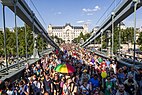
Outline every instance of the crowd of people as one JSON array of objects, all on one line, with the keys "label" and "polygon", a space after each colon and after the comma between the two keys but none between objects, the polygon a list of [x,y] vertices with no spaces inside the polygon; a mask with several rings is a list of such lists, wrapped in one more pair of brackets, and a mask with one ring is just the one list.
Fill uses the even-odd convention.
[{"label": "crowd of people", "polygon": [[[8,78],[4,81],[5,83],[4,87],[1,90],[1,94],[4,95],[142,95],[142,69],[136,69],[135,67],[119,66],[116,60],[106,59],[103,58],[95,54],[95,53],[71,44],[65,44],[61,46],[62,53],[61,51],[55,50],[51,53],[47,55],[46,55],[39,61],[34,64],[30,66],[27,62],[25,69],[24,74],[22,78],[13,82],[11,82]],[[55,67],[60,64],[66,64],[66,63],[70,64],[75,68],[75,72],[71,73],[62,73],[55,71]]]}]

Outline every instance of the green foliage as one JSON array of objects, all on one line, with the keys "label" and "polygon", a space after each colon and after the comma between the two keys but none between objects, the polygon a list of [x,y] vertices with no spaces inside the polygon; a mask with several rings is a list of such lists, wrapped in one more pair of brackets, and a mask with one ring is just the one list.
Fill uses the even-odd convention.
[{"label": "green foliage", "polygon": [[115,28],[114,33],[114,45],[113,49],[114,53],[116,53],[120,46],[119,41],[119,34],[120,30],[117,28]]},{"label": "green foliage", "polygon": [[97,44],[101,44],[101,37],[99,37],[95,39],[95,43]]},{"label": "green foliage", "polygon": [[88,33],[84,35],[83,34],[81,31],[80,36],[78,36],[78,37],[73,39],[73,42],[76,43],[80,43],[80,40],[82,37],[85,42],[91,35],[92,34]]},{"label": "green foliage", "polygon": [[88,34],[85,34],[83,38],[84,38],[84,42],[85,41],[92,35],[90,33],[86,33]]},{"label": "green foliage", "polygon": [[57,43],[62,44],[60,43],[66,42],[61,38],[60,38],[57,36],[51,36],[52,41],[54,39],[58,40],[57,41]]},{"label": "green foliage", "polygon": [[80,38],[83,38],[84,40],[84,36],[82,32],[80,34]]},{"label": "green foliage", "polygon": [[[7,27],[6,29],[6,43],[7,51],[7,55],[11,55],[16,56],[16,33],[14,28],[14,32],[10,31]],[[22,56],[26,54],[26,50],[25,35],[25,27],[19,27],[17,28],[18,34],[18,38],[19,52],[19,56]],[[28,46],[27,44],[28,54],[32,54],[33,52],[33,38],[32,29],[26,25],[27,42]],[[4,37],[2,31],[0,31],[0,55],[4,55],[4,48],[3,50],[4,44],[3,44],[4,42]],[[41,52],[42,48],[42,37],[38,36],[37,41],[38,48]],[[43,49],[46,49],[46,42],[47,41],[43,40]]]},{"label": "green foliage", "polygon": [[139,35],[137,42],[139,46],[140,44],[140,50],[142,50],[142,31]]},{"label": "green foliage", "polygon": [[[121,40],[121,44],[133,43],[133,39],[134,33],[132,32],[134,32],[133,28],[128,28],[124,30],[123,29],[119,29],[117,26],[114,31],[114,53],[117,52],[120,46],[119,41],[119,33],[120,31],[121,38],[120,38]],[[107,48],[108,41],[107,36],[108,35],[103,35],[103,48]],[[139,40],[138,38],[139,41],[141,39],[142,40],[142,39],[141,37]],[[110,39],[112,40],[111,37]],[[142,35],[140,36],[142,37]],[[139,43],[141,43],[140,41]]]},{"label": "green foliage", "polygon": [[1,55],[5,54],[3,53],[4,49],[3,48],[4,46],[4,42],[3,41],[4,37],[2,31],[0,31],[0,55]]},{"label": "green foliage", "polygon": [[132,44],[133,40],[134,32],[133,28],[128,28],[125,30],[121,30],[121,40],[122,44],[127,44],[125,43],[131,42]]}]

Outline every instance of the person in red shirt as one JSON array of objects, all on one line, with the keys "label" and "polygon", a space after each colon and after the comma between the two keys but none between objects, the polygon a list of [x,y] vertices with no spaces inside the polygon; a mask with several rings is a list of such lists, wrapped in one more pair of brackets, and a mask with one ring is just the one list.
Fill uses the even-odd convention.
[{"label": "person in red shirt", "polygon": [[107,64],[103,61],[100,65],[100,67],[102,71],[106,71],[106,68]]}]

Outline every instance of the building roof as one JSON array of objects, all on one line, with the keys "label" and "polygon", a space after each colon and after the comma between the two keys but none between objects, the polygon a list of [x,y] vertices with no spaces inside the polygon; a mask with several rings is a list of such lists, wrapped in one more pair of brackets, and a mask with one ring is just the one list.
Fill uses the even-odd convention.
[{"label": "building roof", "polygon": [[53,26],[52,29],[62,29],[64,27],[58,26]]},{"label": "building roof", "polygon": [[93,28],[100,28],[100,26],[96,26]]},{"label": "building roof", "polygon": [[70,23],[66,23],[65,26],[52,26],[52,29],[62,29],[66,27],[67,26],[69,26],[74,29],[84,29],[83,26],[72,26]]},{"label": "building roof", "polygon": [[83,29],[83,27],[81,26],[75,26],[72,28],[77,29]]},{"label": "building roof", "polygon": [[120,25],[124,25],[124,26],[126,25],[122,22],[120,22]]}]

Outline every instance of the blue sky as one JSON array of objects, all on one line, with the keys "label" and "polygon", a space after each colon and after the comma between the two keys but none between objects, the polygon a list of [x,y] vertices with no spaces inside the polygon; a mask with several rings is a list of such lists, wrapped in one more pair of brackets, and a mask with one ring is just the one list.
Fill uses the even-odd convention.
[{"label": "blue sky", "polygon": [[[121,0],[115,0],[115,2],[108,11],[103,17],[100,21],[100,22],[96,24],[96,23],[100,17],[101,17],[104,12],[113,1],[114,0],[32,0],[42,16],[46,24],[44,24],[40,17],[37,13],[30,0],[25,0],[34,12],[41,22],[46,29],[47,29],[47,25],[51,24],[54,25],[65,25],[65,23],[70,23],[73,25],[82,25],[86,23],[88,24],[89,28],[89,30],[92,30],[93,27],[97,25],[100,25],[103,20],[107,17],[119,2],[123,1]],[[9,27],[14,27],[14,15],[7,7],[6,9],[6,26]],[[142,8],[140,8],[137,12],[137,27],[138,27],[142,26]],[[126,25],[127,26],[133,26],[133,14],[123,21]],[[18,26],[23,26],[23,21],[18,18]],[[2,15],[0,15],[0,23],[0,27],[2,27]],[[0,14],[2,13],[2,6],[0,3]]]}]

